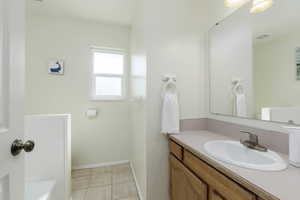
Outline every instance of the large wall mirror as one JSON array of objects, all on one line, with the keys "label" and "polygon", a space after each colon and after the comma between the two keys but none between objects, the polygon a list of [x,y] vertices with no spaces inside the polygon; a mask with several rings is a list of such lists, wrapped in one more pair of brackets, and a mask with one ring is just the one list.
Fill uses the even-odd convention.
[{"label": "large wall mirror", "polygon": [[255,14],[250,14],[250,4],[247,4],[222,21],[216,24],[209,32],[209,55],[210,77],[210,107],[211,113],[246,118],[279,122],[300,124],[300,0],[277,0],[272,7],[263,12]]}]

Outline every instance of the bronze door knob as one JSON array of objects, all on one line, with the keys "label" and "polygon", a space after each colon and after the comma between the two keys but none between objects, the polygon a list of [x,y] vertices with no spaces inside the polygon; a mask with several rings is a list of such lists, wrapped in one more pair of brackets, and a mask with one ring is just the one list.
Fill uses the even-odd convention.
[{"label": "bronze door knob", "polygon": [[23,149],[26,152],[32,152],[35,146],[35,145],[34,141],[29,140],[24,143],[23,142],[22,140],[16,139],[13,143],[11,147],[11,154],[14,156],[16,156],[20,154]]}]

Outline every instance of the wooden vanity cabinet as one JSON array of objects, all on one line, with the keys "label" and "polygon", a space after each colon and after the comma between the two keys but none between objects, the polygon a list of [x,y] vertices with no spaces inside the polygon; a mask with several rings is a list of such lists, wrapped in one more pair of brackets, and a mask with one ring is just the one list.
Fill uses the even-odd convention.
[{"label": "wooden vanity cabinet", "polygon": [[170,152],[177,158],[182,161],[183,159],[183,147],[182,147],[173,141],[171,140],[170,139],[169,144]]},{"label": "wooden vanity cabinet", "polygon": [[[223,174],[182,147],[174,142],[175,141],[170,141],[170,153],[170,182],[171,200],[259,200],[255,194],[249,191]],[[182,151],[178,151],[179,148]],[[179,154],[177,153],[183,151]],[[176,157],[175,152],[177,155]]]}]

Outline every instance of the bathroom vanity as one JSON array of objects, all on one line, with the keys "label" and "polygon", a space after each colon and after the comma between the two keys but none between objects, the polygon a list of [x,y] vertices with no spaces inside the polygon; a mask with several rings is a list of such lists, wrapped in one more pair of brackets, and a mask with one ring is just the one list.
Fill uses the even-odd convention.
[{"label": "bathroom vanity", "polygon": [[[230,138],[207,131],[197,131],[193,132],[189,132],[178,135],[170,136],[169,140],[170,156],[170,191],[172,200],[260,200],[297,200],[300,195],[299,187],[300,181],[300,169],[290,166],[286,170],[278,171],[267,171],[252,170],[225,163],[215,159],[207,154],[203,147],[206,142],[217,140],[232,140]],[[286,155],[280,155],[285,159]]]}]

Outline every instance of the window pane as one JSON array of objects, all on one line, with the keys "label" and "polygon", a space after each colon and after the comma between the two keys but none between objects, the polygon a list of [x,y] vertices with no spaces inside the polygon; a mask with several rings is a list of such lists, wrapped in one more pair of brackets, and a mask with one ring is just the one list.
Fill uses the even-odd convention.
[{"label": "window pane", "polygon": [[124,55],[119,54],[107,53],[95,52],[94,55],[94,73],[111,74],[119,74],[117,75],[123,74],[124,56]]},{"label": "window pane", "polygon": [[95,83],[96,91],[96,95],[99,96],[122,96],[122,78],[114,77],[96,77],[96,85]]}]

